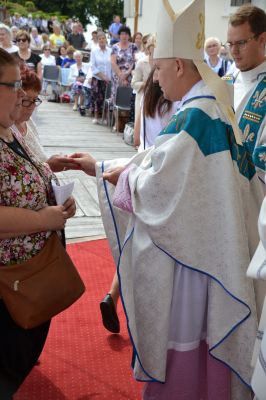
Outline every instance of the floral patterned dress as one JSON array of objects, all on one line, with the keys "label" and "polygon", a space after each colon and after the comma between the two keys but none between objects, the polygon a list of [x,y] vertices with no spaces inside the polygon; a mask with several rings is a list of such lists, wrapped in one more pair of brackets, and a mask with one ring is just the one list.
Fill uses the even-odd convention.
[{"label": "floral patterned dress", "polygon": [[[47,193],[50,205],[55,203],[50,183],[53,175],[48,165],[37,160],[27,146],[16,128],[12,128],[13,134],[32,161],[34,165],[27,159],[19,155],[2,140],[0,138],[0,206],[7,206],[25,208],[37,211],[48,205],[47,200]],[[50,320],[37,327],[27,330],[22,329],[14,322],[5,306],[4,301],[0,299],[0,392],[0,399],[11,399],[12,397],[36,363],[42,351],[49,330]],[[0,274],[1,272],[1,265],[9,265],[29,259],[39,252],[44,246],[51,232],[42,232],[34,234],[30,234],[8,239],[0,239]],[[41,174],[37,171],[37,167]]]},{"label": "floral patterned dress", "polygon": [[[52,189],[50,183],[53,176],[48,164],[38,161],[31,152],[15,127],[11,128],[15,136],[32,160],[36,167],[32,163],[16,153],[2,140],[0,140],[0,206],[7,206],[23,208],[37,211],[48,205],[47,200],[47,190],[49,190],[49,197],[55,205]],[[7,239],[0,239],[0,264],[6,265],[24,261],[34,256],[44,247],[45,243],[51,232],[40,232]],[[36,166],[42,175],[37,171]]]},{"label": "floral patterned dress", "polygon": [[[132,43],[129,43],[129,46],[125,49],[121,49],[119,44],[114,44],[112,48],[111,57],[114,53],[116,55],[117,65],[123,73],[129,70],[135,63],[135,55],[138,51],[138,49],[136,45]],[[112,90],[111,97],[112,103],[114,103],[116,94],[117,88],[119,85],[119,77],[113,71],[112,76]],[[132,75],[130,74],[127,78],[127,86],[131,86],[130,85],[132,79]]]}]

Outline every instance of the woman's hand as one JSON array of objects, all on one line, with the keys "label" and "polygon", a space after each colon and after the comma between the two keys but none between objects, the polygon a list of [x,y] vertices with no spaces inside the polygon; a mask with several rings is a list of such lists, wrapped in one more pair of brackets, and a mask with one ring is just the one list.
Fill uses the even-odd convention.
[{"label": "woman's hand", "polygon": [[72,159],[66,155],[56,155],[58,154],[51,156],[47,161],[50,167],[53,172],[59,172],[69,170],[75,170],[80,169],[79,165]]},{"label": "woman's hand", "polygon": [[86,153],[75,153],[69,156],[72,160],[73,158],[77,164],[80,168],[82,170],[87,174],[91,176],[95,176],[96,174],[95,170],[96,162],[96,161],[90,154]]},{"label": "woman's hand", "polygon": [[66,218],[66,219],[70,218],[74,216],[76,212],[76,204],[74,199],[71,195],[71,197],[69,197],[63,205],[64,209],[64,215]]},{"label": "woman's hand", "polygon": [[64,229],[67,217],[67,213],[63,205],[60,205],[56,206],[49,206],[45,207],[38,211],[39,219],[39,225],[40,223],[39,229],[36,229],[36,231],[40,231],[59,230]]}]

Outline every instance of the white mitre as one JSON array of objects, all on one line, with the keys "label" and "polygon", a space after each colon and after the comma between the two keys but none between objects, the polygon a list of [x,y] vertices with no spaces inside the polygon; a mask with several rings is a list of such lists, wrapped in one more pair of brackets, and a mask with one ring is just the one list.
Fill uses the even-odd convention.
[{"label": "white mitre", "polygon": [[232,108],[233,103],[229,85],[228,85],[218,77],[204,61],[205,22],[205,0],[195,0],[191,1],[185,0],[176,0],[174,4],[178,4],[179,9],[176,13],[168,0],[161,0],[159,12],[158,16],[157,29],[156,45],[153,56],[154,59],[177,58],[188,59],[193,60],[202,78],[209,87],[232,125],[237,143],[242,144],[240,131],[234,116]]}]

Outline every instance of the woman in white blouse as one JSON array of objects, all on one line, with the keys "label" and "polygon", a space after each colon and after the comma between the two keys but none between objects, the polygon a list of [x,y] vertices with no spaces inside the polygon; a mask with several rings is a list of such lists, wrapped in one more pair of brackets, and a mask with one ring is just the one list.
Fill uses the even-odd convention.
[{"label": "woman in white blouse", "polygon": [[91,56],[92,73],[91,90],[91,111],[95,118],[91,121],[95,124],[99,123],[98,122],[98,118],[102,111],[106,88],[107,84],[111,81],[111,49],[107,47],[107,42],[105,34],[103,32],[99,32],[97,36],[98,42],[99,47],[92,51]]},{"label": "woman in white blouse", "polygon": [[10,28],[4,24],[0,23],[0,47],[7,51],[9,53],[14,53],[18,51],[18,47],[12,43],[12,36]]},{"label": "woman in white blouse", "polygon": [[[54,65],[55,67],[56,63],[55,56],[51,55],[51,50],[49,45],[45,44],[44,46],[43,44],[43,54],[40,55],[41,59],[42,73],[43,73],[44,66],[48,65],[49,66]],[[52,81],[44,80],[42,90],[43,94],[46,94],[48,85],[50,83],[52,87],[52,89],[55,93],[57,90],[57,83]]]},{"label": "woman in white blouse", "polygon": [[43,48],[44,43],[43,42],[42,36],[38,34],[38,31],[36,27],[32,27],[31,30],[30,38],[31,38],[30,46],[31,50],[42,50]]}]

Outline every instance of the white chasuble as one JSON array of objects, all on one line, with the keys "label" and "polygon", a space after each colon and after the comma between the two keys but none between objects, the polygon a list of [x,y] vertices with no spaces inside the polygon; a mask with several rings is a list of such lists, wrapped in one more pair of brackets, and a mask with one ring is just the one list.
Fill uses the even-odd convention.
[{"label": "white chasuble", "polygon": [[[182,352],[195,348],[204,339],[208,345],[210,354],[229,368],[239,383],[249,391],[252,369],[250,365],[257,327],[257,319],[253,283],[245,276],[250,259],[249,242],[253,239],[245,220],[249,200],[250,182],[255,173],[243,146],[236,145],[231,128],[208,89],[202,85],[185,102],[156,140],[154,148],[141,153],[126,162],[129,167],[128,180],[132,205],[132,213],[113,206],[114,187],[102,179],[102,172],[120,164],[119,160],[98,164],[97,173],[99,197],[104,224],[117,266],[122,300],[135,355],[134,372],[136,378],[145,381],[165,382],[167,362],[167,350],[172,349]],[[198,291],[199,304],[185,300],[190,289],[193,294]],[[186,290],[177,291],[179,274]],[[173,305],[182,303],[173,317]],[[191,330],[186,320],[190,317]]]}]

